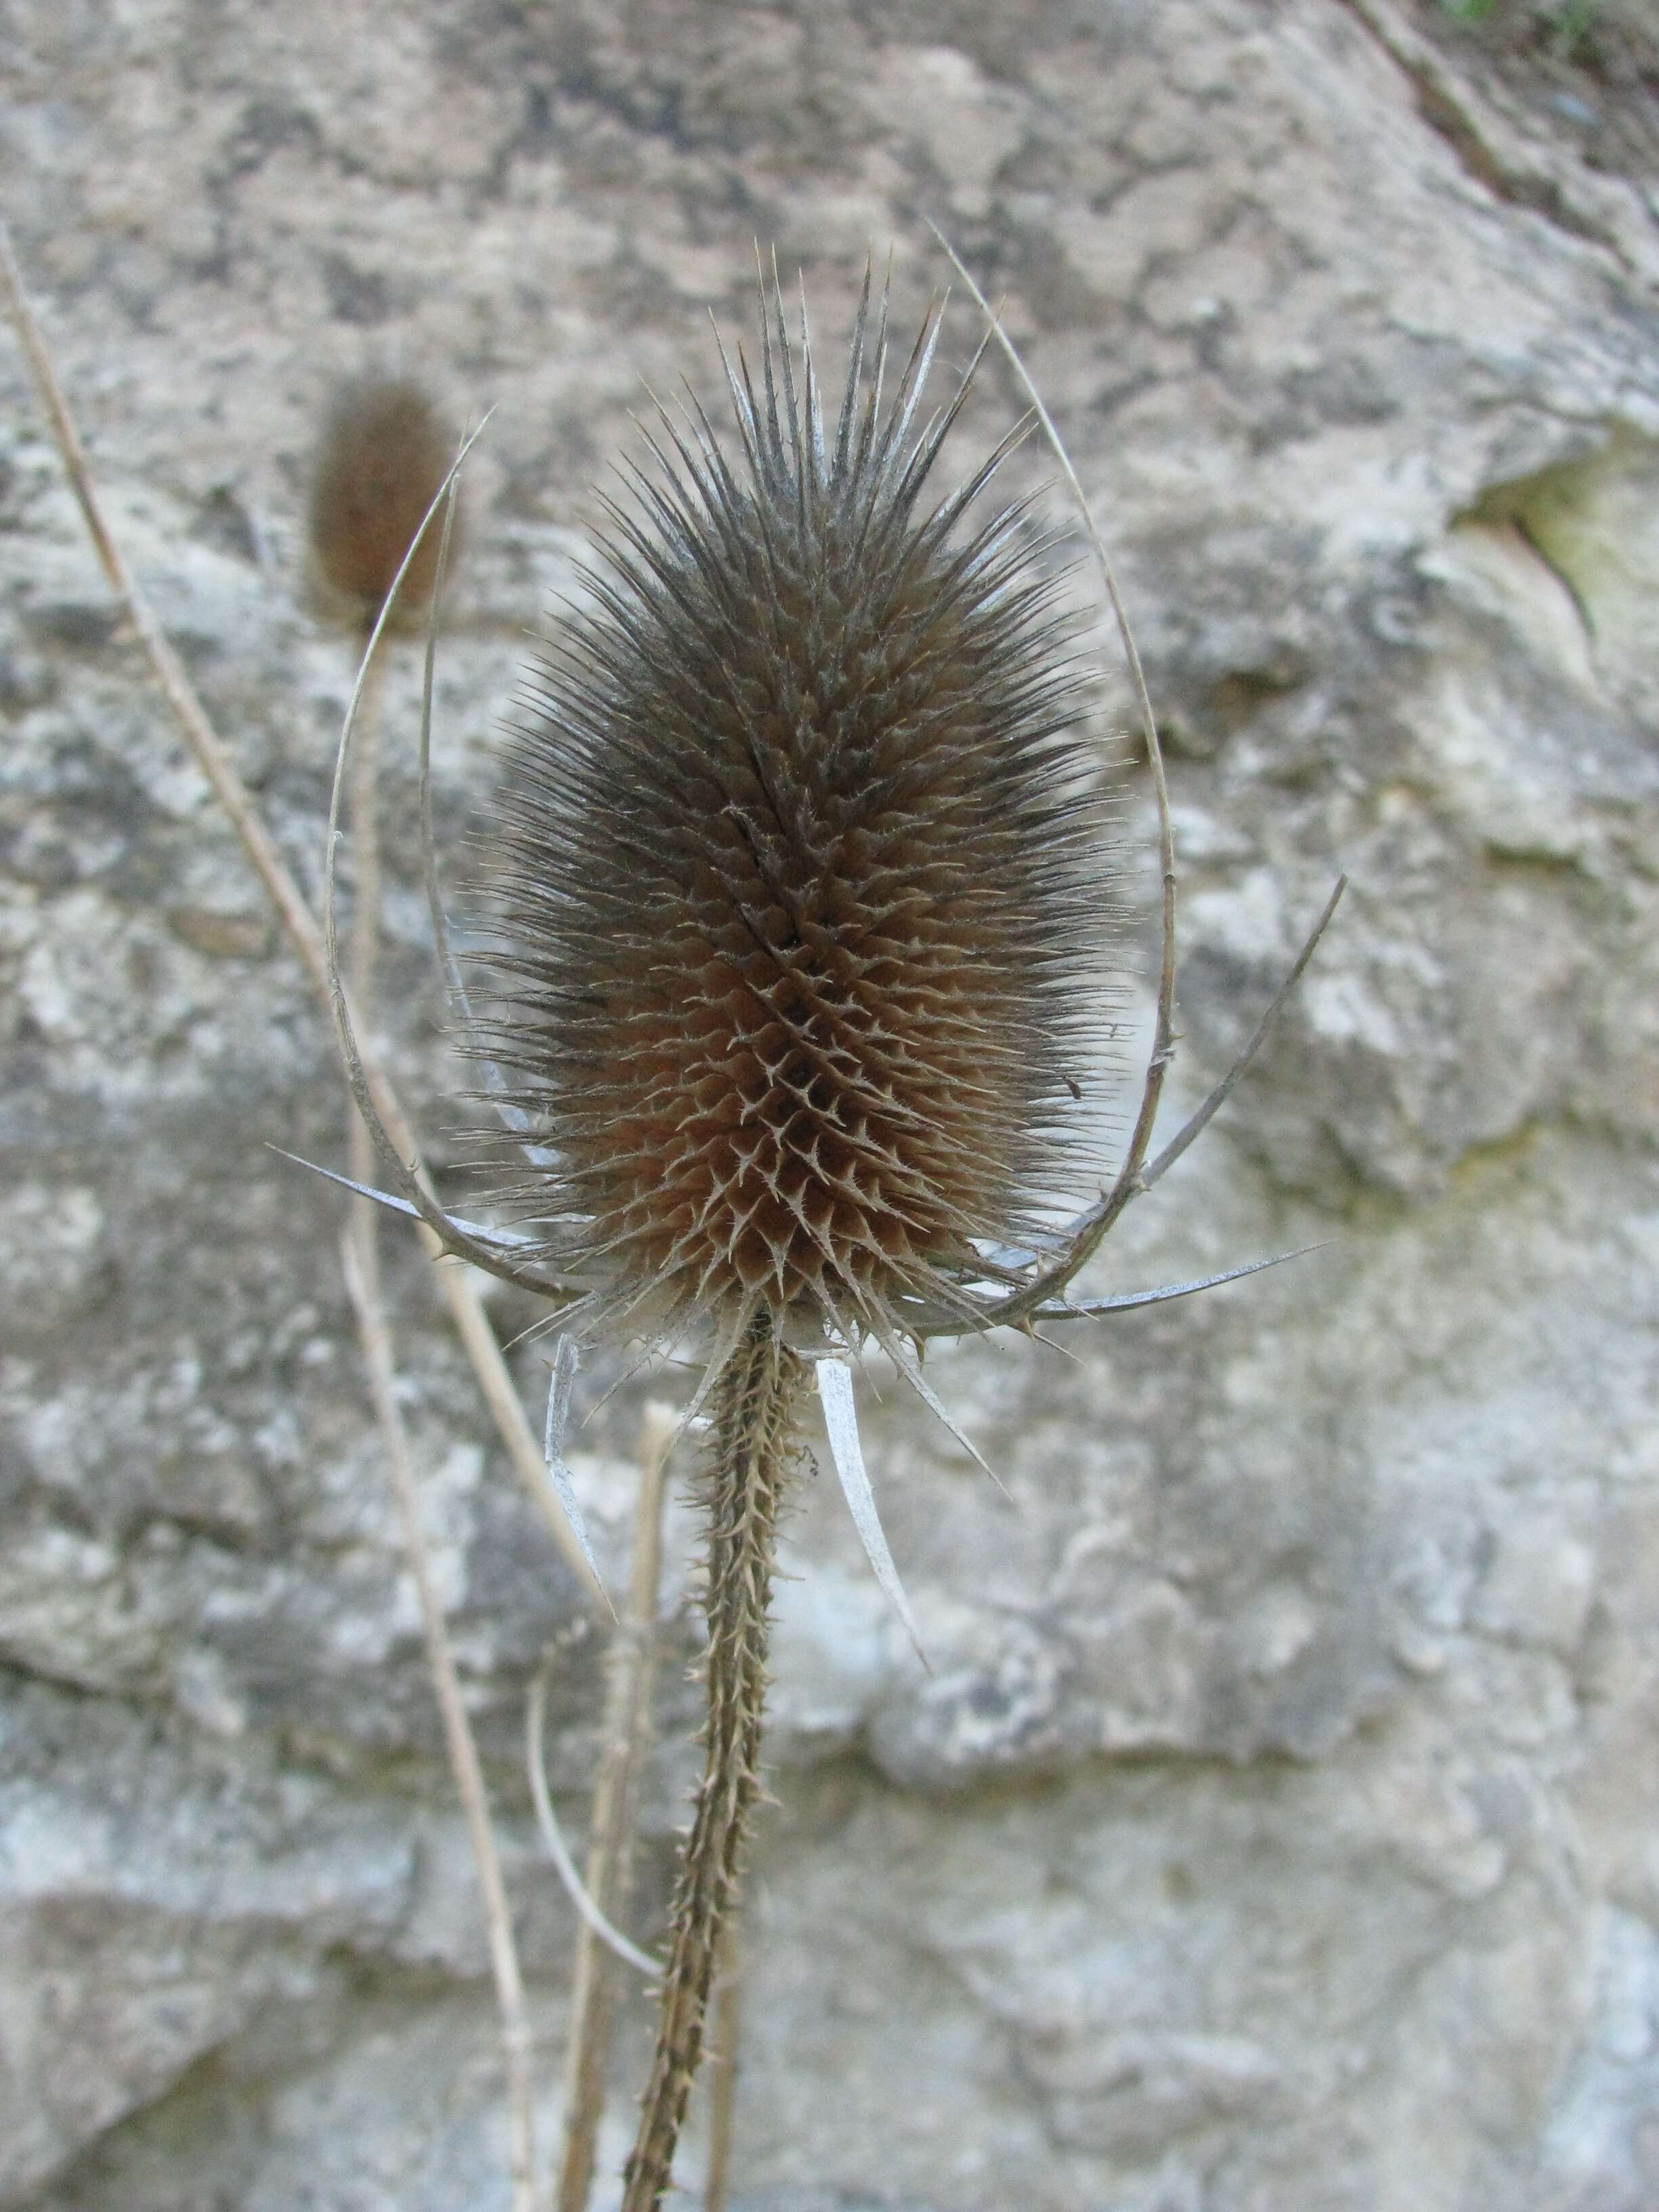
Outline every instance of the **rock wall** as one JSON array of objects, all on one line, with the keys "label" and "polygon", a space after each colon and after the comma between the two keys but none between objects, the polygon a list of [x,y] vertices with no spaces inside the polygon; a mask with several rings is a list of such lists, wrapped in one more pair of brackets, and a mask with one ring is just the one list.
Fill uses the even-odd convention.
[{"label": "rock wall", "polygon": [[[770,1814],[750,1886],[738,2200],[748,2212],[1647,2212],[1659,2200],[1659,60],[1643,11],[1566,33],[1509,0],[1482,32],[1394,0],[822,0],[771,10],[662,0],[19,0],[0,48],[5,205],[124,541],[287,854],[313,889],[348,684],[342,639],[307,609],[301,580],[307,457],[333,381],[369,362],[417,370],[459,420],[494,403],[471,482],[471,544],[439,665],[440,823],[458,881],[487,800],[525,631],[545,623],[643,387],[718,395],[705,309],[741,331],[751,316],[752,240],[805,270],[818,328],[843,328],[867,250],[893,242],[904,319],[945,272],[923,223],[948,231],[1008,313],[1120,560],[1170,748],[1183,878],[1181,1052],[1169,1126],[1227,1065],[1341,868],[1353,886],[1315,968],[1256,1073],[1091,1267],[1100,1291],[1211,1272],[1272,1251],[1320,1249],[1200,1299],[1026,1343],[946,1350],[936,1384],[998,1468],[1000,1496],[938,1426],[886,1391],[864,1407],[866,1449],[933,1662],[924,1676],[883,1611],[828,1475],[804,1484],[784,1586]],[[337,1262],[336,1195],[265,1148],[343,1159],[343,1111],[331,1041],[223,823],[123,635],[9,341],[0,341],[0,2204],[35,2212],[453,2212],[506,2206],[501,2081],[480,1922]],[[392,1240],[404,1401],[443,1594],[489,1765],[540,2039],[553,2138],[571,1922],[539,1856],[520,1765],[523,1701],[544,1647],[556,1652],[550,1757],[565,1817],[580,1829],[596,1744],[602,1640],[513,1479],[421,1262]],[[459,1129],[414,836],[412,650],[388,679],[386,1050],[441,1161]],[[659,1925],[695,1698],[687,1508],[672,1513],[665,1613],[672,1618],[639,1927]],[[644,1392],[592,1362],[575,1466],[609,1574],[625,1570],[632,1452]],[[1143,918],[1154,891],[1145,790],[1126,767],[1125,864]],[[613,2174],[649,2018],[631,2005],[606,2146]],[[982,451],[1018,410],[988,365],[962,434]],[[527,1402],[545,1387],[533,1341],[514,1353]]]}]

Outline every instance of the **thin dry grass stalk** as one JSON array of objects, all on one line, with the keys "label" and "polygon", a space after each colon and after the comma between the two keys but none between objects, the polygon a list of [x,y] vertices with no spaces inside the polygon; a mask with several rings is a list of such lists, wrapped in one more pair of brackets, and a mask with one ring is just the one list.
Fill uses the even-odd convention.
[{"label": "thin dry grass stalk", "polygon": [[[103,570],[162,690],[185,743],[223,807],[307,974],[326,1003],[329,993],[328,966],[320,925],[258,815],[258,809],[131,572],[107,522],[43,332],[29,303],[7,228],[0,222],[0,289],[47,422]],[[590,1601],[603,1607],[604,1595],[552,1492],[540,1448],[530,1428],[475,1285],[465,1269],[444,1266],[436,1270],[438,1285],[516,1473],[541,1514]],[[417,1135],[387,1077],[371,1053],[362,1059],[365,1080],[380,1122],[400,1154],[422,1177]],[[445,1250],[442,1238],[426,1230],[422,1240],[434,1258]]]},{"label": "thin dry grass stalk", "polygon": [[[447,1754],[464,1811],[481,1893],[506,2059],[513,2212],[537,2212],[530,2041],[521,1973],[477,1756],[422,1533],[412,1457],[393,1390],[393,1353],[380,1287],[377,1207],[368,1200],[353,1197],[342,1256],[395,1498],[405,1558],[417,1591],[424,1644],[442,1717]],[[373,1020],[380,930],[380,842],[378,831],[379,710],[386,649],[373,662],[352,789],[356,884],[350,940],[350,983],[363,1020]],[[360,1179],[371,1170],[373,1139],[355,1111],[349,1133],[353,1170]]]},{"label": "thin dry grass stalk", "polygon": [[[661,1518],[667,1462],[678,1418],[672,1407],[650,1401],[644,1410],[638,1449],[640,1486],[635,1508],[629,1601],[610,1653],[600,1764],[595,1790],[586,1881],[588,1894],[612,1923],[624,1917],[630,1893],[640,1778],[651,1737],[651,1705],[656,1658],[656,1618],[661,1557]],[[586,2212],[594,2174],[598,2134],[604,2111],[620,1961],[585,1919],[580,1931],[572,1997],[564,2098],[564,2137],[556,2186],[556,2212]]]},{"label": "thin dry grass stalk", "polygon": [[[381,891],[380,845],[378,820],[380,724],[386,651],[383,647],[371,665],[369,690],[366,696],[362,738],[357,756],[351,803],[356,876],[349,957],[350,986],[365,1022],[372,1022],[379,952]],[[361,1181],[373,1170],[373,1139],[359,1115],[351,1116],[350,1153],[353,1176]],[[370,1218],[379,1214],[372,1201],[356,1199],[353,1210],[367,1207]]]},{"label": "thin dry grass stalk", "polygon": [[536,2212],[530,2033],[524,1990],[512,1934],[510,1913],[490,1824],[482,1771],[467,1717],[422,1529],[413,1464],[395,1395],[393,1364],[379,1291],[372,1237],[364,1248],[354,1220],[342,1239],[343,1266],[354,1307],[399,1519],[404,1549],[416,1589],[450,1765],[456,1778],[483,1897],[492,1972],[501,2017],[507,2083],[513,2212]]}]

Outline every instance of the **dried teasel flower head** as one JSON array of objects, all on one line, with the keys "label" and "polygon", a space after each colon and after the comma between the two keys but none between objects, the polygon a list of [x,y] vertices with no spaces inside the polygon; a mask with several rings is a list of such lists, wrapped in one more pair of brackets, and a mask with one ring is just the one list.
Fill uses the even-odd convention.
[{"label": "dried teasel flower head", "polygon": [[886,295],[872,331],[867,275],[835,426],[824,420],[803,313],[798,374],[775,281],[764,296],[759,392],[742,353],[726,368],[740,451],[730,457],[694,401],[681,432],[665,413],[631,512],[611,507],[607,562],[542,665],[514,745],[500,835],[498,998],[480,1027],[453,967],[426,822],[427,889],[440,963],[521,1161],[495,1190],[521,1217],[513,1231],[449,1215],[377,1115],[337,971],[334,855],[356,701],[341,732],[324,867],[324,948],[337,1027],[352,1091],[395,1188],[364,1194],[424,1221],[443,1249],[549,1300],[560,1334],[545,1426],[548,1474],[586,1550],[563,1443],[580,1338],[616,1328],[661,1343],[698,1318],[714,1323],[702,1382],[684,1419],[714,1398],[703,1496],[708,1528],[705,1765],[675,1893],[657,2042],[622,2212],[661,2206],[701,2051],[703,2015],[757,1790],[774,1551],[806,1363],[812,1363],[836,1471],[878,1581],[916,1637],[861,1456],[849,1364],[868,1333],[952,1429],[916,1358],[925,1340],[1161,1304],[1276,1263],[1267,1259],[1156,1290],[1074,1300],[1069,1285],[1121,1215],[1200,1135],[1248,1066],[1334,913],[1342,882],[1235,1066],[1155,1157],[1150,1147],[1175,1039],[1176,850],[1155,719],[1109,561],[1063,447],[1006,333],[951,254],[1032,404],[1087,534],[1136,688],[1158,818],[1163,947],[1152,1047],[1126,1152],[1109,1183],[1061,1230],[1024,1218],[1078,1164],[1074,1105],[1112,1004],[1097,965],[1115,901],[1067,625],[1018,504],[983,518],[975,506],[1018,432],[958,489],[930,505],[929,479],[980,357],[935,416],[918,421],[939,325],[931,312],[884,407]]},{"label": "dried teasel flower head", "polygon": [[[314,466],[307,520],[312,566],[323,596],[355,617],[372,623],[397,579],[398,568],[450,467],[454,447],[429,396],[412,380],[375,375],[349,383],[337,393],[325,422]],[[396,615],[401,623],[416,622],[433,589],[438,567],[440,532],[429,529],[415,553],[398,593]]]},{"label": "dried teasel flower head", "polygon": [[941,318],[931,310],[897,381],[887,377],[886,296],[872,319],[867,273],[836,421],[825,420],[803,311],[793,356],[775,275],[763,316],[758,392],[742,350],[726,366],[739,451],[729,455],[695,404],[680,430],[664,412],[632,512],[606,502],[611,530],[591,599],[545,653],[515,737],[503,815],[499,964],[506,986],[486,1036],[490,1054],[556,1164],[502,1192],[541,1227],[544,1258],[588,1289],[586,1323],[667,1334],[702,1314],[734,1334],[761,1310],[793,1341],[900,1338],[996,1272],[991,1249],[1030,1237],[1030,1195],[1078,1171],[1074,1069],[1097,1060],[1103,1010],[1099,951],[1115,910],[1112,866],[1067,622],[1018,503],[984,513],[978,504],[1018,430],[960,488],[933,501],[932,474],[975,369],[928,420],[919,414]]}]

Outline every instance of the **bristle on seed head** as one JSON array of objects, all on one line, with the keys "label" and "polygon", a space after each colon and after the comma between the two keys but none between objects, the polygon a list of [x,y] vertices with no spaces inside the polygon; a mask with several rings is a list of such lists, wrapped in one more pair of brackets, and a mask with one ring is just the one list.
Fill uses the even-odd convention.
[{"label": "bristle on seed head", "polygon": [[[375,376],[349,383],[337,393],[325,422],[314,468],[308,520],[312,561],[322,585],[355,613],[372,620],[396,580],[398,568],[449,469],[453,447],[432,401],[418,384],[407,379]],[[419,617],[435,581],[441,534],[435,523],[426,533],[404,579],[396,613],[404,622]]]},{"label": "bristle on seed head", "polygon": [[740,453],[728,456],[695,402],[682,430],[661,414],[653,474],[634,471],[635,510],[615,507],[592,599],[543,659],[514,742],[501,836],[499,998],[487,1045],[558,1165],[501,1194],[543,1226],[550,1255],[592,1285],[587,1321],[665,1337],[702,1314],[732,1329],[764,1309],[780,1334],[902,1336],[921,1301],[948,1304],[991,1271],[976,1245],[1018,1237],[1033,1194],[1078,1175],[1060,1165],[1074,1078],[1101,1035],[1098,963],[1116,910],[1070,633],[1016,507],[964,520],[1012,438],[969,483],[929,507],[923,489],[972,376],[920,428],[917,415],[940,323],[932,310],[885,406],[886,295],[872,321],[867,273],[836,422],[825,422],[805,321],[793,356],[775,276],[763,299],[759,390],[742,351],[726,367]]}]

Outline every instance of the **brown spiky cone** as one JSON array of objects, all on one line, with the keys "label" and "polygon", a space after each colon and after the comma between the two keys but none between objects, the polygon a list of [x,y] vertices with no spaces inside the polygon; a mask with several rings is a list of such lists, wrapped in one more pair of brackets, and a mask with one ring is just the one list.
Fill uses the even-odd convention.
[{"label": "brown spiky cone", "polygon": [[798,378],[775,279],[763,310],[759,390],[742,353],[726,367],[741,455],[730,459],[695,404],[682,430],[662,413],[655,475],[635,471],[635,511],[608,507],[613,529],[591,599],[543,662],[514,742],[502,830],[501,1000],[487,1044],[556,1163],[503,1188],[562,1275],[586,1286],[565,1325],[663,1339],[711,1325],[706,1768],[677,1893],[659,2043],[623,2204],[631,2212],[660,2202],[698,2053],[711,1971],[755,1794],[775,1533],[805,1354],[871,1335],[887,1345],[997,1271],[987,1248],[1021,1237],[1032,1195],[1054,1185],[1078,1066],[1094,1042],[1102,1004],[1089,972],[1115,907],[1067,630],[1017,506],[965,522],[1012,441],[938,506],[926,503],[930,472],[967,392],[972,365],[939,413],[918,422],[940,318],[931,311],[886,404],[886,295],[872,325],[867,273],[836,422],[824,421],[803,313]]}]

